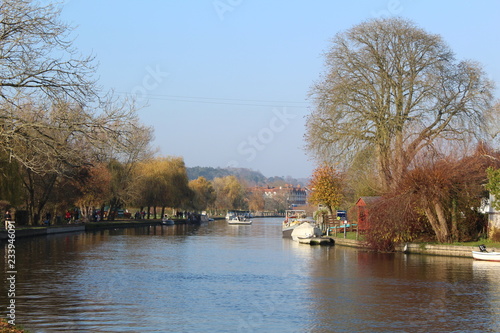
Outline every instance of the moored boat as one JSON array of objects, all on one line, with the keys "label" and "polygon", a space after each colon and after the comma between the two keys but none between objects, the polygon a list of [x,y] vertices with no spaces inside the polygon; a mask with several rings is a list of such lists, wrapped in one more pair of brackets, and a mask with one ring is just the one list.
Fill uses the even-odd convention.
[{"label": "moored boat", "polygon": [[493,261],[500,262],[500,252],[488,252],[472,251],[472,255],[474,259],[478,260],[489,261]]},{"label": "moored boat", "polygon": [[487,251],[485,246],[484,245],[480,245],[479,247],[480,251],[472,251],[472,257],[477,260],[490,261],[500,262],[500,252],[489,252]]},{"label": "moored boat", "polygon": [[285,215],[285,219],[283,223],[282,230],[282,238],[291,238],[296,241],[300,238],[318,237],[322,235],[321,231],[316,225],[315,220],[311,218],[307,218],[305,210],[286,210]]}]

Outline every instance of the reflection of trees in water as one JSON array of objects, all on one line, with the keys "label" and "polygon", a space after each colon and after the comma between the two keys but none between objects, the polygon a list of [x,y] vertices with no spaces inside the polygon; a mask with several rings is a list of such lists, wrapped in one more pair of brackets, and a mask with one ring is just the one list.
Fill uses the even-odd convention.
[{"label": "reflection of trees in water", "polygon": [[310,289],[314,295],[316,320],[326,327],[333,324],[338,330],[356,331],[365,330],[426,332],[471,330],[490,331],[495,324],[495,315],[500,301],[497,284],[492,281],[479,281],[475,278],[470,259],[430,256],[373,253],[357,249],[337,247],[331,249],[328,257],[319,257],[323,260],[310,266],[312,283]]}]

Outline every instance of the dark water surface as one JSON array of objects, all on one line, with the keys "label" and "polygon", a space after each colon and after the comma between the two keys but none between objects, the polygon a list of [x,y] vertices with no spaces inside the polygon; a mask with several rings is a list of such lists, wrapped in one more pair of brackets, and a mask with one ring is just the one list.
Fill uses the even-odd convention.
[{"label": "dark water surface", "polygon": [[[326,247],[303,245],[281,238],[281,219],[255,219],[252,226],[228,226],[224,220],[198,226],[177,225],[58,235],[16,240],[17,275],[16,288],[16,322],[33,332],[500,332],[500,263],[475,262],[470,259],[394,254],[378,254],[340,246]],[[4,282],[0,297],[3,313],[7,312],[7,288]],[[6,259],[1,274],[2,281],[6,280]],[[2,246],[1,253],[5,257],[6,247]]]}]

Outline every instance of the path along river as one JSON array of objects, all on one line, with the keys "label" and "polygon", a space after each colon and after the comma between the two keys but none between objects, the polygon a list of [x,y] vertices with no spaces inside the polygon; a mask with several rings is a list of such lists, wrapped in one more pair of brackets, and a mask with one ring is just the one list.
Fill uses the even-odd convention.
[{"label": "path along river", "polygon": [[[281,219],[255,219],[252,226],[231,226],[221,220],[199,226],[187,225],[161,226],[35,237],[16,240],[16,322],[33,332],[452,332],[500,332],[500,263],[476,262],[472,259],[400,254],[379,254],[341,246],[326,247],[303,245],[281,237]],[[3,312],[7,313],[7,281],[0,296]],[[1,279],[7,280],[5,264]],[[1,251],[5,258],[6,248],[3,244]]]}]

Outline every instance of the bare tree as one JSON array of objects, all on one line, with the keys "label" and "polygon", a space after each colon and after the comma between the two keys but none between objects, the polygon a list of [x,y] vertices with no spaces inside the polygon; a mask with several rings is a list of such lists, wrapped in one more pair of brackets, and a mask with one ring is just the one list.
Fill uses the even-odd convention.
[{"label": "bare tree", "polygon": [[96,71],[92,56],[80,57],[74,48],[70,36],[72,28],[63,23],[59,19],[61,9],[51,3],[43,7],[33,0],[12,0],[0,2],[0,97],[4,103],[15,105],[28,99],[50,98],[57,100],[64,98],[68,98],[80,104],[85,104],[94,98],[96,93],[95,81],[91,75]]},{"label": "bare tree", "polygon": [[[25,186],[33,213],[32,219],[36,223],[34,203],[38,202],[38,211],[42,210],[51,192],[44,193],[42,198],[36,198],[33,191],[37,179],[50,180],[50,184],[43,187],[49,190],[58,182],[60,177],[71,177],[80,167],[97,162],[108,163],[114,159],[126,164],[126,168],[132,168],[136,161],[150,152],[148,145],[152,138],[152,130],[140,124],[133,101],[115,98],[112,93],[101,94],[94,78],[96,67],[92,56],[82,57],[75,51],[70,35],[73,29],[59,20],[61,7],[52,4],[44,5],[31,0],[0,1],[0,149],[9,162],[14,160],[19,163]],[[116,198],[123,201],[124,190]]]},{"label": "bare tree", "polygon": [[308,149],[318,160],[329,160],[342,161],[347,167],[358,152],[368,149],[374,150],[381,187],[386,190],[393,188],[407,171],[417,154],[427,148],[433,148],[433,143],[440,138],[448,140],[471,140],[482,136],[485,128],[484,113],[491,106],[493,84],[485,76],[479,64],[471,61],[456,62],[452,52],[440,36],[427,33],[409,21],[397,18],[371,20],[360,24],[345,32],[339,33],[333,40],[333,46],[326,54],[326,73],[312,88],[311,94],[316,103],[316,108],[308,118],[306,138]]}]

